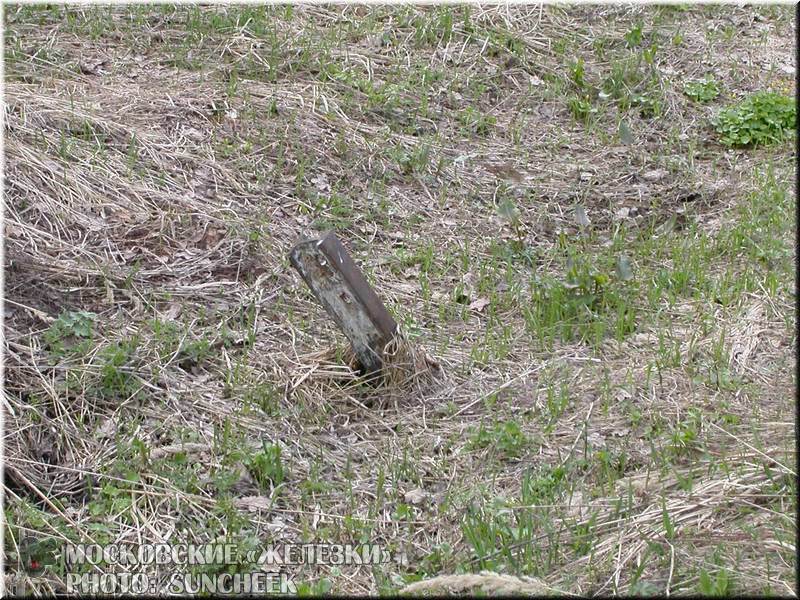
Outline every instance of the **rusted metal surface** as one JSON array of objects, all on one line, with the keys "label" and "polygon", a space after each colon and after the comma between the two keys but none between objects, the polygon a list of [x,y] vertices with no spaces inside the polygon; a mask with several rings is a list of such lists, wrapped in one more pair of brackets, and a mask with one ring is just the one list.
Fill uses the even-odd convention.
[{"label": "rusted metal surface", "polygon": [[301,242],[294,246],[289,255],[290,260],[314,294],[347,337],[365,374],[374,373],[382,368],[382,350],[396,333],[397,325],[335,234],[330,232],[321,238]]}]

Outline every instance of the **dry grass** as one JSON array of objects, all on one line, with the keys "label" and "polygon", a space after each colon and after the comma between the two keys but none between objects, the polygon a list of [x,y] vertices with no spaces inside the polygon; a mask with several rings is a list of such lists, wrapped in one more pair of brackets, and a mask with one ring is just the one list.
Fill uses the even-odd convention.
[{"label": "dry grass", "polygon": [[552,594],[553,590],[548,589],[539,582],[530,578],[521,579],[516,577],[488,572],[482,572],[477,574],[449,575],[439,577],[410,584],[401,590],[399,594],[418,595],[476,595],[491,596],[495,595],[510,596],[530,595],[541,596]]},{"label": "dry grass", "polygon": [[[734,151],[720,146],[707,122],[716,108],[762,88],[794,93],[794,26],[789,8],[561,6],[472,7],[468,21],[463,9],[308,5],[285,8],[184,7],[56,8],[6,7],[5,156],[5,584],[41,594],[64,589],[63,571],[29,572],[18,539],[34,538],[48,553],[66,540],[131,543],[228,539],[241,543],[370,541],[384,545],[397,560],[380,568],[305,566],[290,571],[305,590],[363,594],[433,587],[420,579],[473,589],[479,576],[539,585],[550,593],[698,593],[709,581],[733,592],[795,594],[794,286],[792,233],[794,153],[790,144]],[[287,252],[299,238],[336,228],[406,332],[393,349],[389,379],[376,387],[358,379],[345,343],[288,264]],[[576,293],[566,271],[588,263],[589,275],[608,274],[596,306],[564,312]],[[723,95],[709,106],[690,101],[682,84],[714,73]],[[252,460],[277,446],[284,473],[266,478]],[[633,281],[613,275],[620,252],[632,258]],[[586,95],[594,112],[575,117],[574,106]],[[575,58],[584,59],[586,84],[576,83]],[[652,43],[659,45],[652,66],[641,58]],[[615,97],[614,72],[628,75]],[[620,139],[620,120],[629,126],[633,139]],[[591,225],[575,216],[581,205]]]}]

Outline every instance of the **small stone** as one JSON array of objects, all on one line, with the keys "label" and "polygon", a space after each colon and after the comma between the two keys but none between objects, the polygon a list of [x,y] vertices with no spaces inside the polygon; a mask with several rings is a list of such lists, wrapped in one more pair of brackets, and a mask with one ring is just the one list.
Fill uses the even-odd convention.
[{"label": "small stone", "polygon": [[427,493],[423,490],[419,488],[406,492],[404,496],[404,501],[408,504],[414,505],[418,505],[423,503],[427,497]]},{"label": "small stone", "polygon": [[478,312],[484,311],[482,310],[491,303],[487,298],[479,298],[470,303],[469,308],[470,310],[474,310]]},{"label": "small stone", "polygon": [[645,181],[652,182],[657,182],[663,179],[668,176],[669,172],[663,169],[658,169],[654,170],[648,171],[641,176]]}]

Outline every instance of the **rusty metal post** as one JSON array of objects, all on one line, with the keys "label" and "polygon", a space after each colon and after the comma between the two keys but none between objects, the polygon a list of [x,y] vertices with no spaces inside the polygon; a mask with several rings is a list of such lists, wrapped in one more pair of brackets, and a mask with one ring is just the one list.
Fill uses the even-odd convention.
[{"label": "rusty metal post", "polygon": [[350,341],[364,374],[370,374],[381,370],[383,365],[382,352],[386,345],[394,336],[397,330],[396,323],[334,233],[329,232],[321,238],[300,242],[293,247],[289,255],[290,261],[328,313]]}]

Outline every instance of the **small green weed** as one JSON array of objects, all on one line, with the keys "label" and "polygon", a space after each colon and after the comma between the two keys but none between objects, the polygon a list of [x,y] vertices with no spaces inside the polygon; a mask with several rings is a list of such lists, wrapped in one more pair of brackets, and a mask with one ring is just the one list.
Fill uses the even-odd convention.
[{"label": "small green weed", "polygon": [[323,577],[322,579],[314,582],[302,582],[297,584],[296,588],[298,597],[317,597],[322,596],[330,592],[333,586],[331,582],[328,578]]},{"label": "small green weed", "polygon": [[319,196],[315,204],[315,212],[320,215],[313,221],[311,226],[315,229],[322,231],[329,229],[344,229],[352,220],[353,216],[353,204],[351,199],[334,192],[327,196]]},{"label": "small green weed", "polygon": [[650,118],[659,117],[661,114],[662,107],[660,98],[655,94],[651,92],[647,92],[642,94],[633,94],[630,99],[631,105],[637,107],[642,118]]},{"label": "small green weed", "polygon": [[422,173],[427,169],[430,162],[430,145],[422,143],[415,147],[409,151],[405,151],[402,147],[398,146],[393,149],[392,156],[396,161],[401,172],[407,175],[415,173]]},{"label": "small green weed", "polygon": [[93,328],[96,317],[94,313],[83,311],[64,311],[51,325],[48,330],[44,333],[44,339],[50,351],[57,355],[63,355],[66,351],[68,346],[65,342],[76,339],[91,339],[93,335]]},{"label": "small green weed", "polygon": [[686,454],[696,447],[700,436],[702,424],[702,416],[699,410],[695,409],[690,409],[686,418],[680,422],[672,429],[670,443],[670,449],[675,458]]},{"label": "small green weed", "polygon": [[521,226],[520,213],[513,200],[510,196],[506,196],[497,206],[497,214],[511,225],[517,238],[518,246],[522,248],[524,240],[524,233]]},{"label": "small green weed", "polygon": [[473,449],[483,448],[494,445],[503,456],[510,458],[516,458],[522,455],[529,443],[529,438],[522,431],[518,423],[514,421],[496,422],[488,429],[482,423],[477,431],[472,427],[468,448]]},{"label": "small green weed", "polygon": [[[558,504],[566,490],[567,474],[564,467],[542,467],[523,474],[519,497],[510,501],[497,497],[489,504],[473,502],[467,510],[462,525],[463,538],[470,544],[480,567],[501,571],[537,575],[549,572],[563,550],[559,543],[560,533],[552,518],[554,505]],[[542,544],[533,542],[542,540]]]},{"label": "small green weed", "polygon": [[467,134],[476,134],[482,136],[487,136],[496,123],[496,117],[490,115],[484,114],[478,109],[472,106],[468,106],[464,111],[460,113],[458,118]]},{"label": "small green weed", "polygon": [[712,78],[707,78],[703,79],[686,82],[684,88],[684,93],[693,100],[699,102],[708,102],[718,97],[720,93],[719,84]]},{"label": "small green weed", "polygon": [[641,44],[643,39],[642,23],[638,23],[633,27],[624,35],[624,39],[628,47],[632,48]]},{"label": "small green weed", "polygon": [[759,92],[747,98],[737,105],[727,108],[720,112],[712,124],[720,135],[722,143],[729,146],[751,146],[765,145],[786,139],[795,128],[796,120],[796,110],[794,100],[787,96],[772,92]]},{"label": "small green weed", "polygon": [[588,96],[582,97],[574,96],[568,100],[568,107],[574,119],[579,122],[588,125],[591,115],[597,113],[597,109],[594,108]]},{"label": "small green weed", "polygon": [[188,371],[202,363],[211,356],[211,343],[208,339],[202,338],[200,339],[184,342],[178,355],[180,359],[179,366],[184,370]]},{"label": "small green weed", "polygon": [[636,329],[636,311],[630,300],[632,292],[629,288],[633,276],[629,259],[618,259],[617,273],[614,277],[596,266],[584,256],[567,259],[566,272],[566,282],[556,281],[545,278],[532,280],[530,290],[531,302],[521,307],[528,331],[535,335],[544,344],[550,345],[556,336],[566,341],[574,339],[576,333],[584,342],[597,343],[612,332],[617,340],[621,340]]},{"label": "small green weed", "polygon": [[531,471],[526,472],[522,480],[520,501],[523,505],[532,506],[543,504],[551,504],[557,501],[562,493],[567,474],[564,467],[559,466],[551,469],[547,468],[543,468],[539,471],[535,472]]},{"label": "small green weed", "polygon": [[655,98],[655,90],[646,90],[645,87],[654,85],[653,70],[643,67],[643,55],[633,55],[624,59],[614,60],[611,64],[611,71],[604,79],[602,85],[603,91],[617,101],[620,110],[625,111],[633,104],[635,96],[647,96],[650,91]]},{"label": "small green weed", "polygon": [[570,77],[574,85],[579,89],[584,89],[586,86],[586,81],[585,74],[586,76],[585,64],[582,58],[579,57],[576,61],[571,64],[570,69]]},{"label": "small green weed", "polygon": [[134,338],[113,343],[101,350],[98,355],[102,362],[99,385],[101,394],[106,397],[116,397],[123,398],[131,395],[136,390],[135,377],[131,369],[127,367],[134,354],[139,342],[138,338]]},{"label": "small green weed", "polygon": [[445,570],[448,564],[453,561],[454,554],[453,549],[450,544],[445,541],[434,546],[429,554],[422,558],[421,570],[425,573],[431,575],[435,575]]},{"label": "small green weed", "polygon": [[280,447],[275,444],[270,444],[263,442],[261,451],[246,459],[245,464],[250,473],[261,488],[265,491],[278,486],[284,481],[285,476],[285,472],[282,460]]},{"label": "small green weed", "polygon": [[716,578],[712,579],[708,572],[704,569],[701,570],[697,589],[700,594],[707,596],[729,596],[731,593],[731,582],[729,574],[726,569],[722,568],[717,572]]}]

